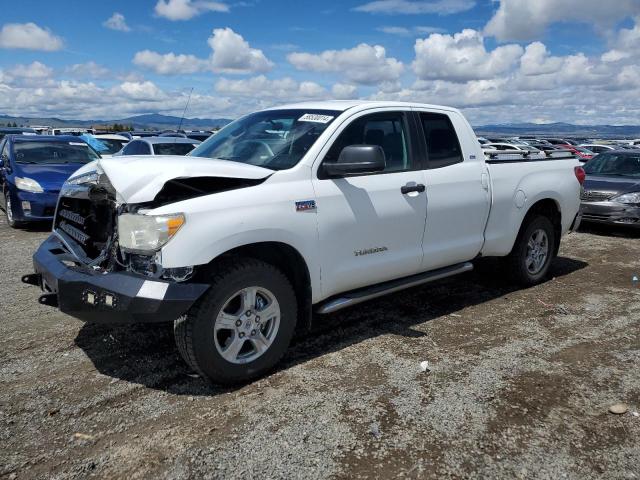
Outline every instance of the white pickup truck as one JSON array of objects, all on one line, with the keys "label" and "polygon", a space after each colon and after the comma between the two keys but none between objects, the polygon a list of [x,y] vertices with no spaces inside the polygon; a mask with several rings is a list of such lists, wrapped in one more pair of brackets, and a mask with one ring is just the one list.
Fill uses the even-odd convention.
[{"label": "white pickup truck", "polygon": [[61,190],[52,234],[34,255],[35,273],[23,276],[23,281],[43,288],[39,301],[87,322],[173,322],[177,345],[185,361],[203,376],[219,383],[241,382],[265,373],[282,358],[297,327],[308,327],[314,315],[327,314],[391,292],[471,270],[477,257],[504,257],[515,281],[528,286],[543,281],[558,250],[561,237],[579,224],[580,189],[585,176],[576,159],[486,158],[469,124],[458,110],[446,107],[394,102],[334,102],[296,104],[255,112],[233,122],[199,146],[187,157],[135,156],[101,159],[80,169]]}]

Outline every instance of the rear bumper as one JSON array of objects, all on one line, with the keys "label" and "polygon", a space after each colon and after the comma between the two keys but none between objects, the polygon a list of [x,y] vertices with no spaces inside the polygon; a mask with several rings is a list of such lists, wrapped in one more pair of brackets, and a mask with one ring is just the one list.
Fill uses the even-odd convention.
[{"label": "rear bumper", "polygon": [[40,303],[59,307],[62,312],[86,322],[99,323],[147,323],[172,321],[186,312],[209,288],[207,284],[182,283],[152,280],[126,272],[117,272],[107,273],[90,269],[78,263],[75,257],[70,254],[58,237],[53,233],[40,247],[33,256],[35,274],[25,275],[22,280],[26,283],[40,286],[44,293],[40,298]]},{"label": "rear bumper", "polygon": [[583,202],[581,206],[583,221],[615,225],[622,225],[640,228],[640,207],[637,207],[609,201],[602,202]]}]

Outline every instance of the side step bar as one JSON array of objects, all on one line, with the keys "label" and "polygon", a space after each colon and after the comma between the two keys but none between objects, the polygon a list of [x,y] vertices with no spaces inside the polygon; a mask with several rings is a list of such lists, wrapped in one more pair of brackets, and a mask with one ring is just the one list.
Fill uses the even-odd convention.
[{"label": "side step bar", "polygon": [[473,264],[469,262],[465,262],[453,266],[415,275],[352,291],[330,300],[320,305],[315,311],[320,314],[327,314],[376,298],[405,289],[473,270]]}]

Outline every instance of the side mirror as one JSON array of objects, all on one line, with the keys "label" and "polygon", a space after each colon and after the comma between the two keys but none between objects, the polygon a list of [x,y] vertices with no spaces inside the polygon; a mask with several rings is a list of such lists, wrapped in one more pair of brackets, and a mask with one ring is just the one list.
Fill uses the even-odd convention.
[{"label": "side mirror", "polygon": [[329,177],[372,173],[383,171],[386,167],[386,162],[384,150],[379,145],[351,145],[342,149],[337,162],[326,163],[323,165],[324,171]]}]

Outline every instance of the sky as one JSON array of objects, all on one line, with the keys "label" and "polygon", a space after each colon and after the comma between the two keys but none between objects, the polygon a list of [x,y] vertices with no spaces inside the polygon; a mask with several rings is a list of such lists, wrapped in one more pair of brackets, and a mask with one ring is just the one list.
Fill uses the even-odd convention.
[{"label": "sky", "polygon": [[0,21],[0,115],[51,116],[68,119],[119,119],[143,113],[182,114],[192,90],[187,117],[232,118],[268,106],[309,100],[348,99],[400,100],[460,107],[474,125],[517,122],[640,125],[640,0],[219,0],[69,0],[63,1],[19,0],[3,11]]}]

